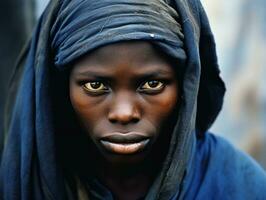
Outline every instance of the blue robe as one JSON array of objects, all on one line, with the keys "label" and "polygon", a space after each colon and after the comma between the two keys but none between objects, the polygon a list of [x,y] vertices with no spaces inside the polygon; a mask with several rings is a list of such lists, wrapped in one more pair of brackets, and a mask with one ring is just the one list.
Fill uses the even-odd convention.
[{"label": "blue robe", "polygon": [[[195,199],[266,199],[266,176],[264,171],[250,158],[233,147],[224,140],[206,132],[214,121],[222,107],[225,86],[219,75],[219,71],[214,40],[206,15],[199,0],[151,0],[147,1],[105,0],[94,1],[68,0],[53,0],[49,4],[38,23],[28,48],[24,51],[11,81],[9,103],[7,108],[6,129],[7,138],[2,156],[0,172],[0,197],[5,200],[54,199],[52,200],[76,199],[75,194],[69,192],[63,170],[65,166],[59,161],[61,157],[60,149],[56,140],[58,133],[69,130],[67,121],[70,117],[60,122],[60,118],[66,117],[65,108],[58,112],[56,103],[60,98],[62,104],[69,104],[67,94],[59,94],[59,90],[55,90],[64,80],[54,79],[54,74],[65,73],[66,68],[71,61],[98,47],[120,41],[137,40],[146,40],[155,44],[168,54],[185,63],[182,85],[182,103],[180,104],[178,118],[172,134],[168,152],[161,169],[145,197],[147,200]],[[94,188],[91,184],[89,194],[96,194],[93,199],[101,194],[110,193],[99,185]],[[133,17],[125,18],[122,12],[129,12]],[[91,26],[83,28],[96,19],[100,20]],[[117,4],[124,9],[115,9]],[[150,23],[150,28],[142,25]],[[112,198],[111,194],[103,198]],[[117,14],[116,18],[109,17]],[[95,12],[98,8],[102,12]],[[150,18],[145,15],[154,16]],[[133,12],[139,10],[143,12]]]}]

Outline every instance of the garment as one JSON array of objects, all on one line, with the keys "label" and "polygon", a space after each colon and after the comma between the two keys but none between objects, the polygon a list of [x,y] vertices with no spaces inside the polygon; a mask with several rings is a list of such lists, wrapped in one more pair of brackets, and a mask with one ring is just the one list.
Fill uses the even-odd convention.
[{"label": "garment", "polygon": [[[66,1],[51,1],[41,18],[35,31],[29,47],[25,52],[17,68],[17,72],[11,82],[11,96],[17,92],[14,107],[11,113],[12,100],[9,109],[10,116],[7,123],[8,138],[5,147],[1,163],[0,186],[0,193],[3,199],[66,199],[75,198],[64,177],[65,163],[60,162],[63,156],[73,157],[72,164],[75,169],[75,147],[73,156],[60,152],[60,146],[57,139],[58,134],[69,130],[69,124],[62,120],[63,116],[70,121],[71,115],[67,115],[65,110],[58,110],[57,105],[66,104],[70,107],[67,94],[61,93],[63,83],[67,88],[64,75],[59,80],[55,74],[67,73],[66,69],[73,60],[100,46],[120,41],[137,40],[147,40],[156,44],[166,53],[185,63],[182,85],[182,101],[179,108],[178,118],[172,134],[169,149],[161,170],[145,198],[165,200],[172,199],[205,199],[216,194],[215,199],[242,199],[249,195],[258,199],[266,198],[262,191],[266,184],[265,173],[248,158],[235,150],[221,139],[206,133],[221,109],[225,88],[219,74],[214,41],[204,10],[198,0],[174,1],[153,0],[147,1],[104,0],[100,1]],[[90,186],[95,199],[102,190],[98,186],[95,190]],[[70,145],[75,145],[75,138],[65,135],[65,140],[68,136]],[[244,179],[235,178],[236,174],[249,180],[252,184],[247,184]],[[88,20],[94,20],[98,21],[87,28]],[[227,194],[224,193],[231,188],[235,189]],[[78,140],[77,146],[81,145],[82,140]],[[222,167],[228,162],[229,168]],[[226,180],[224,174],[231,177]],[[92,13],[97,10],[102,12]],[[161,16],[163,21],[158,20]]]}]

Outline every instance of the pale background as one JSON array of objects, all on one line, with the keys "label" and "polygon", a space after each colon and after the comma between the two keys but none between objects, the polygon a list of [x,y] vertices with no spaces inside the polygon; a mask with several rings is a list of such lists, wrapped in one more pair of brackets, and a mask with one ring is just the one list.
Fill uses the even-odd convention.
[{"label": "pale background", "polygon": [[216,133],[222,135],[241,148],[249,153],[258,160],[266,169],[266,21],[266,0],[232,0],[228,1],[208,0],[201,0],[209,17],[210,22],[216,39],[219,62],[223,77],[227,86],[227,93],[225,99],[225,104],[222,112],[212,129]]}]

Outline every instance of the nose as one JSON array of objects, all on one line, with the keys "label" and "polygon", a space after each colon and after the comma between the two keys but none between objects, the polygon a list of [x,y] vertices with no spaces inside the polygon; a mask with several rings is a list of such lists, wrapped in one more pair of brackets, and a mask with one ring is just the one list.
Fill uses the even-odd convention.
[{"label": "nose", "polygon": [[136,123],[140,120],[141,114],[140,116],[140,111],[136,102],[132,97],[133,96],[122,93],[113,98],[108,115],[108,120],[112,123],[118,123],[123,124]]}]

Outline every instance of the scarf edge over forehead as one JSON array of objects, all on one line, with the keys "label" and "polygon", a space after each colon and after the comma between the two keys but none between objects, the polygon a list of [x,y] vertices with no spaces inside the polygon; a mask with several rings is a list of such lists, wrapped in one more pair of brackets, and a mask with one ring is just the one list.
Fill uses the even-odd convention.
[{"label": "scarf edge over forehead", "polygon": [[[60,68],[75,60],[96,48],[117,42],[123,41],[144,40],[155,42],[163,49],[169,53],[173,53],[181,61],[186,59],[183,43],[183,35],[181,27],[178,21],[179,17],[176,11],[162,0],[137,1],[119,0],[111,1],[64,1],[60,9],[56,20],[51,29],[52,47],[55,52],[55,65]],[[174,51],[168,49],[176,49]]]},{"label": "scarf edge over forehead", "polygon": [[[11,110],[12,104],[7,111],[10,116],[8,123],[8,138],[4,148],[0,174],[0,194],[3,199],[66,199],[63,180],[54,151],[55,153],[53,122],[53,118],[50,107],[49,90],[50,84],[49,79],[50,67],[64,68],[67,64],[95,48],[113,42],[107,37],[104,43],[100,43],[104,40],[96,40],[100,42],[82,49],[82,51],[77,51],[88,38],[81,38],[82,43],[74,42],[72,51],[65,51],[71,39],[66,36],[64,41],[58,42],[57,37],[62,39],[66,27],[60,26],[59,20],[63,20],[56,17],[67,1],[51,1],[41,19],[31,41],[31,45],[19,64],[17,72],[23,72],[19,84],[11,81],[11,88],[17,88],[15,107]],[[181,196],[186,191],[182,190],[186,173],[190,173],[191,163],[193,159],[195,136],[195,131],[202,135],[211,126],[222,106],[225,88],[219,74],[214,41],[205,12],[198,0],[174,0],[169,2],[179,15],[180,28],[170,31],[170,37],[165,37],[164,33],[158,34],[150,29],[138,37],[128,34],[124,36],[120,34],[114,42],[129,40],[148,40],[156,43],[168,54],[186,62],[183,87],[184,95],[181,107],[181,114],[175,128],[170,147],[162,172],[158,176],[146,198],[151,199],[168,199]],[[95,32],[105,34],[109,33],[104,22],[102,27]],[[11,95],[10,100],[15,97]]]}]

